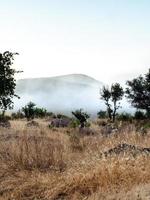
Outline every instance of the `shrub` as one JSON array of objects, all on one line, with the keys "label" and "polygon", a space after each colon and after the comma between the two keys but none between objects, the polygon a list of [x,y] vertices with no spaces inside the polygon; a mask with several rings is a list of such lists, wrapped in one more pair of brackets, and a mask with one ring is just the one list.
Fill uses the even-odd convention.
[{"label": "shrub", "polygon": [[36,106],[33,102],[29,102],[26,106],[22,108],[22,110],[24,114],[27,119],[27,120],[31,120],[34,119],[35,115],[35,106]]},{"label": "shrub", "polygon": [[25,116],[21,110],[16,111],[18,112],[14,112],[11,114],[11,118],[12,120],[15,119],[23,119]]},{"label": "shrub", "polygon": [[[35,118],[33,117],[42,118],[47,116],[47,110],[43,108],[35,107],[37,105],[32,102],[29,102],[27,105],[22,108],[22,113],[23,111],[24,115],[27,119],[27,120],[31,120]],[[51,114],[52,116],[52,113],[48,113]]]},{"label": "shrub", "polygon": [[70,124],[70,128],[77,128],[80,124],[79,120],[73,119]]},{"label": "shrub", "polygon": [[12,118],[10,116],[6,116],[0,115],[0,127],[6,128],[10,128],[11,126],[10,122],[8,121]]},{"label": "shrub", "polygon": [[87,113],[82,111],[82,109],[78,110],[77,110],[71,113],[76,117],[76,118],[79,122],[80,123],[80,127],[83,128],[85,127],[87,123],[87,119],[90,117]]},{"label": "shrub", "polygon": [[107,112],[105,111],[101,111],[103,110],[99,111],[98,114],[97,112],[98,118],[103,119],[108,117],[107,114]]},{"label": "shrub", "polygon": [[136,111],[134,115],[134,118],[138,120],[142,120],[146,118],[146,116],[144,112],[140,111]]},{"label": "shrub", "polygon": [[47,114],[47,110],[43,108],[38,108],[37,106],[34,110],[34,116],[38,118],[42,118],[46,117]]},{"label": "shrub", "polygon": [[0,122],[6,122],[10,120],[11,120],[11,116],[5,115],[6,116],[0,115]]},{"label": "shrub", "polygon": [[55,118],[62,119],[67,119],[71,120],[72,119],[68,116],[63,114],[58,113],[60,114],[55,115]]},{"label": "shrub", "polygon": [[133,117],[131,114],[127,113],[123,112],[125,113],[122,113],[117,115],[117,119],[121,121],[131,121]]},{"label": "shrub", "polygon": [[52,112],[48,112],[47,110],[46,117],[55,118],[57,116]]}]

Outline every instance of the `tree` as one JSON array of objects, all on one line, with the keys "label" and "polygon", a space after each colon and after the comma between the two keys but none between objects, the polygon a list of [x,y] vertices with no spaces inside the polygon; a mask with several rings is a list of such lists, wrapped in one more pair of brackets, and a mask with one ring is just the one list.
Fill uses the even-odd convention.
[{"label": "tree", "polygon": [[19,98],[19,96],[15,94],[16,81],[14,77],[15,73],[18,73],[22,71],[17,71],[11,67],[13,64],[14,56],[17,55],[18,55],[18,53],[14,53],[7,51],[3,53],[0,53],[0,108],[2,111],[2,115],[4,118],[5,111],[8,109],[12,109],[14,104],[13,99],[15,97]]},{"label": "tree", "polygon": [[108,114],[110,120],[113,120],[114,123],[116,117],[117,111],[121,106],[120,107],[120,102],[118,101],[122,100],[124,93],[123,89],[120,85],[119,83],[116,83],[111,85],[111,89],[107,88],[109,87],[104,86],[101,91],[100,93],[101,97],[101,99],[105,101],[105,105],[107,106],[107,110]]},{"label": "tree", "polygon": [[127,86],[126,90],[127,97],[131,103],[132,106],[138,109],[145,110],[148,117],[150,117],[150,68],[148,72],[148,73],[143,76],[140,75],[139,77],[132,79],[134,80],[128,81],[126,83],[128,87]]},{"label": "tree", "polygon": [[[116,83],[112,85],[111,88],[111,96],[113,104],[113,112],[112,114],[113,118],[113,122],[115,121],[116,113],[116,112],[121,106],[120,107],[120,102],[118,101],[122,100],[124,93],[123,89],[120,85],[119,83]],[[119,102],[118,104],[117,106],[117,102]]]},{"label": "tree", "polygon": [[84,128],[87,122],[87,120],[90,116],[85,112],[82,111],[82,109],[78,110],[74,111],[76,112],[72,112],[72,113],[80,123],[80,128]]},{"label": "tree", "polygon": [[104,86],[100,92],[101,96],[101,99],[105,101],[105,105],[107,106],[107,110],[110,121],[112,118],[112,111],[110,102],[111,96],[111,92],[108,87]]},{"label": "tree", "polygon": [[31,120],[34,119],[35,115],[35,108],[36,110],[35,106],[37,105],[32,102],[29,102],[27,105],[22,108],[22,111],[27,119],[27,120]]}]

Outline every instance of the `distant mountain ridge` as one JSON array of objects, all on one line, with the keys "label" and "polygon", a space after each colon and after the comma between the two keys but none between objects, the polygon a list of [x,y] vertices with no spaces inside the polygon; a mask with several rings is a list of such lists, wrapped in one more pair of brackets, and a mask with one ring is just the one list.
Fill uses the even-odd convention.
[{"label": "distant mountain ridge", "polygon": [[15,108],[18,109],[23,106],[30,101],[35,102],[39,106],[44,107],[53,112],[62,112],[67,113],[75,109],[83,108],[90,112],[94,113],[98,111],[100,108],[99,91],[103,84],[99,81],[89,76],[82,74],[72,74],[66,75],[53,77],[39,78],[33,78],[21,79],[17,81],[16,92],[21,98],[20,100],[15,100]]},{"label": "distant mountain ridge", "polygon": [[[39,84],[44,84],[44,87],[55,85],[64,84],[73,84],[77,85],[90,86],[90,87],[98,85],[96,86],[98,86],[102,84],[102,83],[91,77],[83,74],[69,74],[71,75],[67,75],[52,77],[34,78],[29,78],[21,79],[17,81],[17,88],[16,90],[20,92],[20,90],[27,88],[29,90],[33,87],[37,88],[35,87],[38,85],[39,87]],[[24,88],[21,88],[22,87]]]}]

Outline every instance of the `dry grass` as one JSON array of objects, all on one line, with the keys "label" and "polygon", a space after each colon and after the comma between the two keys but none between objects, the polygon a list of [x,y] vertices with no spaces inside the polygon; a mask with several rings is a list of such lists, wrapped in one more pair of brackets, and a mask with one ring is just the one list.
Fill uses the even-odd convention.
[{"label": "dry grass", "polygon": [[43,121],[39,121],[40,127],[25,127],[25,121],[12,121],[12,129],[0,129],[0,200],[36,200],[80,200],[123,199],[139,200],[150,199],[150,157],[146,154],[139,154],[135,156],[126,151],[118,155],[113,154],[113,155],[106,157],[102,154],[105,152],[121,143],[126,143],[141,147],[150,147],[150,140],[149,133],[143,137],[132,129],[129,131],[128,127],[124,128],[122,132],[108,137],[102,136],[99,126],[95,123],[92,124],[92,128],[96,131],[95,135],[84,136],[76,130],[70,128],[48,129],[47,122]]}]

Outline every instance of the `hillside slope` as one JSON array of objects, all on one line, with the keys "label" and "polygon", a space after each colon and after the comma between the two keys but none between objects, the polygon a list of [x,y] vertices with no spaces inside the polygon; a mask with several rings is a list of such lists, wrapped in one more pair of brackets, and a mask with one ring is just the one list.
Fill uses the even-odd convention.
[{"label": "hillside slope", "polygon": [[49,111],[58,112],[70,113],[72,110],[80,108],[86,109],[89,112],[95,114],[100,108],[99,91],[102,85],[102,83],[88,76],[81,74],[72,74],[68,75],[46,78],[40,78],[22,79],[17,81],[16,93],[22,98],[19,100],[15,100],[15,109],[18,109],[23,106],[30,101],[34,102],[39,106],[46,107]]}]

